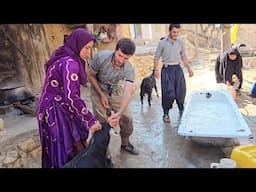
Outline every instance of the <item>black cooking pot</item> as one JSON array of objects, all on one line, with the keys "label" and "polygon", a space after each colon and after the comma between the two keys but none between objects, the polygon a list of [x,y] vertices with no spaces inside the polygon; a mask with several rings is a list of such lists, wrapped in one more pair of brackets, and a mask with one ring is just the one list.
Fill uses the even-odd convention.
[{"label": "black cooking pot", "polygon": [[34,96],[31,93],[26,87],[22,86],[23,87],[18,87],[10,89],[0,89],[0,106],[10,105],[11,104],[15,103],[19,101],[32,100],[34,100]]},{"label": "black cooking pot", "polygon": [[34,100],[34,96],[31,93],[28,88],[26,88],[24,84],[19,80],[14,77],[7,77],[0,82],[0,106],[10,105],[11,104],[21,101],[32,100],[32,101]]}]

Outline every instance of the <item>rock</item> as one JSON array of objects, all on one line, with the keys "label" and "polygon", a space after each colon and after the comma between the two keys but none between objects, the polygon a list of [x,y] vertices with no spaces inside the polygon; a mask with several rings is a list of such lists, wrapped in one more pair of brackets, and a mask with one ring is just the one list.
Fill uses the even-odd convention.
[{"label": "rock", "polygon": [[20,158],[18,159],[13,163],[12,168],[26,168],[27,166],[27,160],[24,158]]},{"label": "rock", "polygon": [[2,168],[3,167],[3,163],[2,163],[5,158],[5,152],[1,152],[0,155],[0,168]]},{"label": "rock", "polygon": [[4,130],[4,122],[2,118],[0,118],[0,131],[3,130]]},{"label": "rock", "polygon": [[3,165],[8,165],[15,162],[18,158],[19,154],[18,156],[18,151],[12,150],[14,151],[8,151],[6,156],[4,160],[3,161]]},{"label": "rock", "polygon": [[39,147],[30,152],[31,155],[33,159],[37,159],[41,158],[42,152],[42,151],[41,147]]},{"label": "rock", "polygon": [[19,151],[19,156],[22,158],[26,158],[27,157],[27,153],[23,151]]},{"label": "rock", "polygon": [[18,148],[23,151],[25,152],[29,152],[36,148],[37,146],[38,148],[38,146],[32,138],[30,138],[26,140],[21,143],[18,144]]}]

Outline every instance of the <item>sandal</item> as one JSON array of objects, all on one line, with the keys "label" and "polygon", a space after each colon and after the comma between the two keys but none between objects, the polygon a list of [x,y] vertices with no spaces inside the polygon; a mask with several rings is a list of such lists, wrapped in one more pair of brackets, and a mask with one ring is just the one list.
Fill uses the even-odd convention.
[{"label": "sandal", "polygon": [[170,123],[171,121],[169,115],[165,114],[163,117],[163,121],[166,123]]}]

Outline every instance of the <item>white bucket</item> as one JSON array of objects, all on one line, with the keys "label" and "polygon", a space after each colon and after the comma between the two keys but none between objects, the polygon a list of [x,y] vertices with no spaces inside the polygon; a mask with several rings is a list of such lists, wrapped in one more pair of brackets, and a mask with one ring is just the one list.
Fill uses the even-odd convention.
[{"label": "white bucket", "polygon": [[236,162],[234,160],[227,158],[222,158],[219,163],[212,163],[210,164],[210,168],[236,168]]}]

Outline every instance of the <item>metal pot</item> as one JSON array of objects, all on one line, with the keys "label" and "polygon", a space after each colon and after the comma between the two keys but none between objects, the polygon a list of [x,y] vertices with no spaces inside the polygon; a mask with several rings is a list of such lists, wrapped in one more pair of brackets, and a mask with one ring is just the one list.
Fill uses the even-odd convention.
[{"label": "metal pot", "polygon": [[34,96],[31,93],[28,88],[27,88],[21,83],[16,80],[12,79],[6,79],[6,80],[1,82],[0,85],[0,106],[10,105],[11,104],[22,101],[29,100],[34,100]]},{"label": "metal pot", "polygon": [[34,97],[26,87],[17,87],[19,88],[8,89],[0,90],[0,106],[9,105],[15,103],[19,101],[32,100],[34,100]]}]

